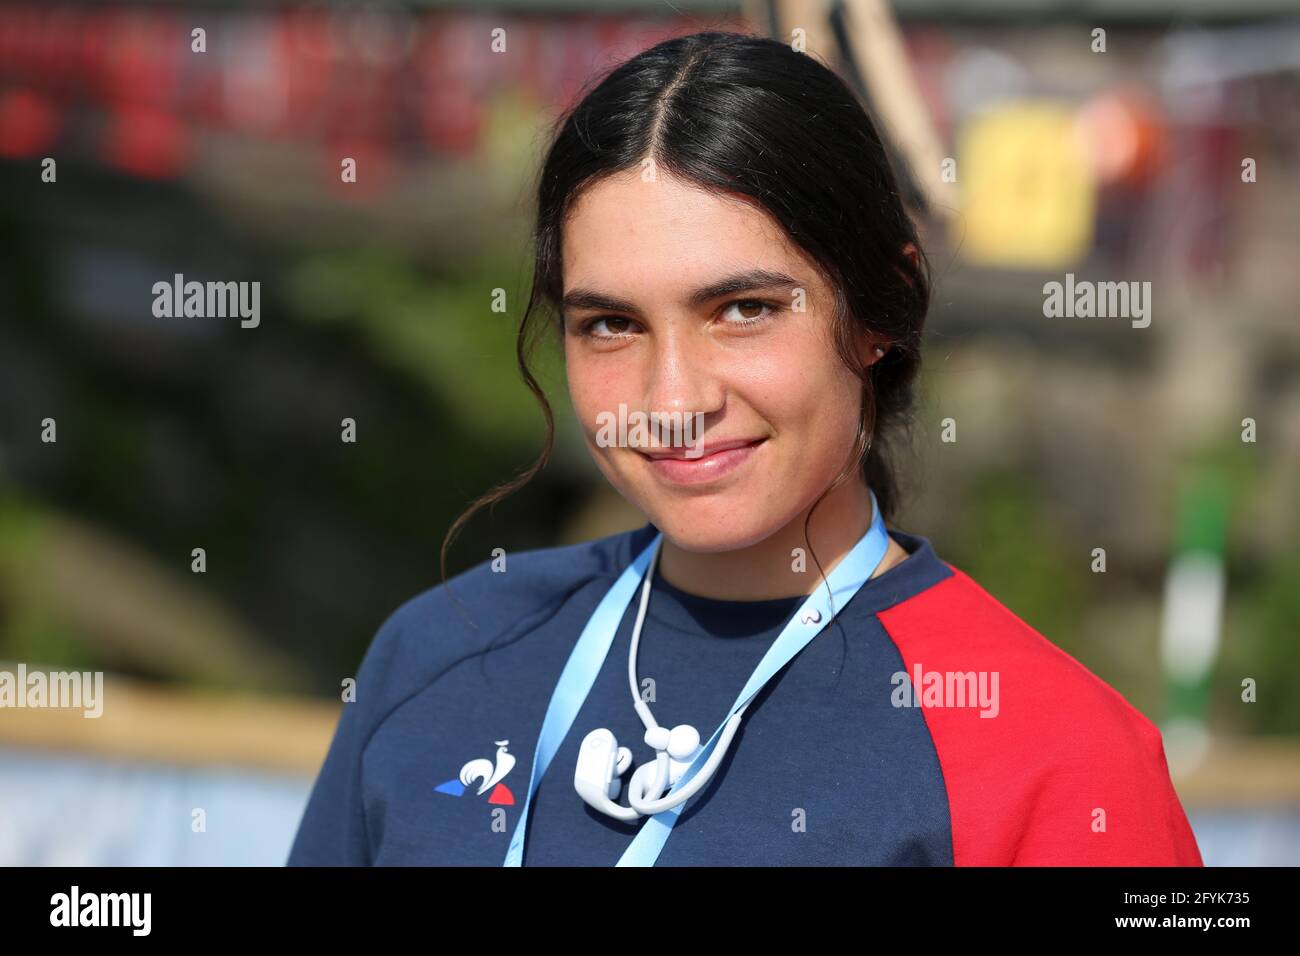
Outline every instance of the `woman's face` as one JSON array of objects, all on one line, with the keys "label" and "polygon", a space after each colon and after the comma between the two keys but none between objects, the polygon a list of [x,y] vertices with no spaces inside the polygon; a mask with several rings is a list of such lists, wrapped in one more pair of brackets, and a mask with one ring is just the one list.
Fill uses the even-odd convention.
[{"label": "woman's face", "polygon": [[[810,507],[846,464],[858,428],[862,384],[838,357],[832,335],[833,292],[810,261],[763,211],[738,197],[704,191],[662,173],[653,182],[632,171],[595,182],[579,196],[563,232],[565,356],[570,397],[593,457],[608,481],[676,545],[688,551],[717,552],[752,546],[783,528]],[[637,436],[635,413],[663,413],[663,431],[650,430],[652,447],[627,447]],[[617,444],[621,404],[629,442]],[[704,428],[695,434],[670,428],[700,422]]]}]

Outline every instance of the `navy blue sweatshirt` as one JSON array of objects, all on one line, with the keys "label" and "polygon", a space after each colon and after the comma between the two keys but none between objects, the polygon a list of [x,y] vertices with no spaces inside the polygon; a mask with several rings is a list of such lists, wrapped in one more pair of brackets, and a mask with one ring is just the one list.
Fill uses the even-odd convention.
[{"label": "navy blue sweatshirt", "polygon": [[[912,865],[1132,862],[1200,865],[1199,853],[1168,779],[1158,731],[1108,686],[1033,631],[935,553],[927,538],[889,531],[910,557],[865,584],[825,630],[776,675],[751,703],[726,757],[707,786],[687,802],[655,865]],[[455,578],[406,602],[383,623],[360,664],[355,702],[346,703],[290,852],[289,865],[501,865],[524,804],[536,743],[553,689],[575,642],[607,589],[657,532],[647,526],[582,544],[507,555],[504,573],[486,562]],[[638,679],[654,681],[650,708],[662,726],[690,723],[708,740],[753,670],[802,601],[798,598],[751,602],[713,600],[685,593],[656,575],[638,653]],[[609,728],[638,764],[653,757],[630,697],[627,659],[639,587],[590,693],[541,782],[530,809],[523,865],[615,865],[643,822],[618,822],[586,806],[572,786],[578,745],[593,728]],[[959,650],[964,639],[984,661],[1049,681],[1049,700],[1073,703],[1073,711],[1028,717],[1003,701],[1001,721],[981,719],[977,710],[899,705],[900,676],[943,660],[969,669]],[[1054,725],[1088,718],[1079,709],[1105,711],[1093,728],[1104,746],[1078,760],[1058,756]],[[1087,811],[1102,800],[1140,835],[1098,833]],[[1103,778],[1075,807],[1080,768]]]}]

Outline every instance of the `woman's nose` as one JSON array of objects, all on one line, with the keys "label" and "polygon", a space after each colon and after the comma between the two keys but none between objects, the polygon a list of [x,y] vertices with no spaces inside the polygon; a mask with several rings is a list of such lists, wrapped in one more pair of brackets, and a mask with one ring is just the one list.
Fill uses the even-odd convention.
[{"label": "woman's nose", "polygon": [[721,407],[725,394],[721,379],[709,353],[707,341],[692,342],[684,335],[668,335],[658,342],[651,359],[653,364],[648,377],[645,399],[647,412],[693,414],[714,412]]}]

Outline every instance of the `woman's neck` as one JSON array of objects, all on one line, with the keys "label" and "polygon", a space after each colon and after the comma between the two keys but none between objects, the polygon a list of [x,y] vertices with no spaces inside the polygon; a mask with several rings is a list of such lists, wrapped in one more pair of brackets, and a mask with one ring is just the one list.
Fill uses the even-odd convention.
[{"label": "woman's neck", "polygon": [[[827,575],[868,531],[873,515],[868,487],[861,481],[847,481],[828,493],[814,509],[805,539],[804,526],[808,511],[801,512],[781,530],[752,546],[724,552],[700,553],[683,550],[664,538],[658,562],[658,571],[668,583],[688,593],[723,600],[763,600],[807,595],[823,584],[817,563]],[[909,554],[890,537],[889,548],[873,578],[907,558]],[[795,548],[804,552],[803,570],[797,570]]]}]

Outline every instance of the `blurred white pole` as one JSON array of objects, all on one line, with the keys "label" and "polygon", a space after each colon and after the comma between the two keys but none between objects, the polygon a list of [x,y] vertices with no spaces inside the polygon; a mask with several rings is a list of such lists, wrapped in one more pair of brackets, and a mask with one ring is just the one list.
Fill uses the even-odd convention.
[{"label": "blurred white pole", "polygon": [[846,28],[853,55],[860,69],[878,118],[885,127],[884,131],[910,165],[916,183],[939,218],[947,218],[955,212],[958,201],[954,183],[942,181],[940,174],[945,152],[931,115],[921,94],[909,61],[901,32],[886,0],[845,0]]},{"label": "blurred white pole", "polygon": [[1163,728],[1167,758],[1174,776],[1185,774],[1204,761],[1210,742],[1207,724],[1210,680],[1220,647],[1226,586],[1224,547],[1227,500],[1226,489],[1212,472],[1196,472],[1178,502],[1175,549],[1166,578],[1160,636],[1160,657],[1168,702]]}]

